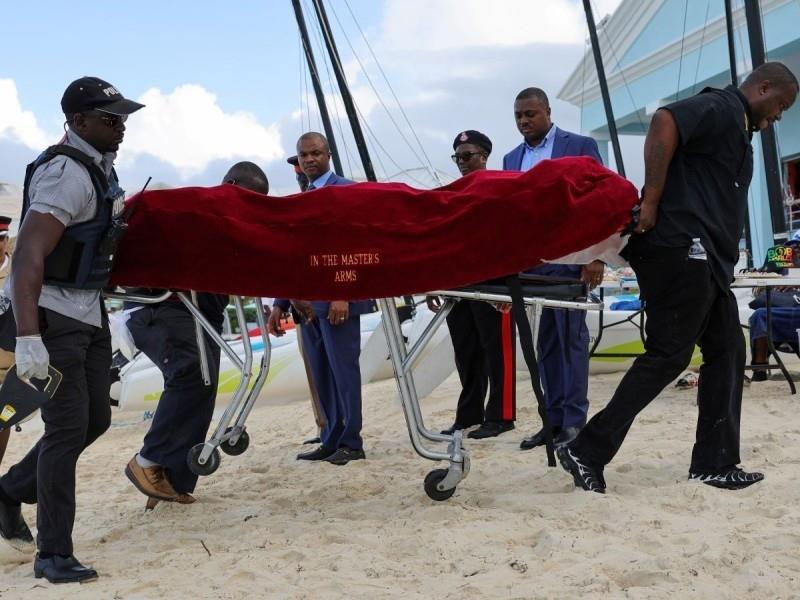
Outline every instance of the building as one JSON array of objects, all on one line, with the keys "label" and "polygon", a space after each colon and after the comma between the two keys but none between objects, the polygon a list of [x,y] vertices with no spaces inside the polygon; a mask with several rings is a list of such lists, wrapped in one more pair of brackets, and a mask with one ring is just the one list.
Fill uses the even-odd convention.
[{"label": "building", "polygon": [[[614,14],[598,23],[598,35],[616,123],[620,135],[643,136],[653,113],[663,104],[692,95],[707,86],[723,87],[731,82],[724,0],[623,0]],[[607,165],[610,145],[601,143],[610,139],[591,48],[587,46],[587,52],[558,94],[559,98],[579,107],[583,133],[598,139]],[[796,75],[800,72],[800,0],[761,0],[761,10],[767,59],[783,61]],[[786,221],[788,230],[800,229],[800,107],[795,105],[776,127],[787,214]],[[773,232],[768,200],[760,135],[754,137],[754,176],[749,199],[749,225],[755,263],[760,263],[774,239],[786,238],[786,232]],[[739,80],[751,70],[749,45],[743,0],[733,0],[734,34]]]}]

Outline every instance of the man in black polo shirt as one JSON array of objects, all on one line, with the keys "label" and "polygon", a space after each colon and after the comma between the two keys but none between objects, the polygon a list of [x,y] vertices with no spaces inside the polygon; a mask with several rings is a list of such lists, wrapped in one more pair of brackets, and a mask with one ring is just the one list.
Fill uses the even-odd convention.
[{"label": "man in black polo shirt", "polygon": [[753,166],[751,139],[753,131],[764,129],[793,104],[798,93],[798,80],[782,63],[769,62],[754,70],[739,88],[729,86],[723,90],[707,88],[697,95],[668,105],[655,113],[645,143],[645,183],[642,193],[640,221],[624,252],[636,272],[647,317],[645,351],[627,372],[606,408],[596,414],[573,442],[557,451],[563,467],[572,474],[577,487],[604,494],[603,467],[613,459],[637,414],[686,368],[697,343],[703,355],[698,392],[698,425],[688,479],[724,489],[740,489],[764,479],[762,473],[749,473],[738,468],[740,420],[745,351],[736,302],[729,288],[745,219],[747,197]]}]

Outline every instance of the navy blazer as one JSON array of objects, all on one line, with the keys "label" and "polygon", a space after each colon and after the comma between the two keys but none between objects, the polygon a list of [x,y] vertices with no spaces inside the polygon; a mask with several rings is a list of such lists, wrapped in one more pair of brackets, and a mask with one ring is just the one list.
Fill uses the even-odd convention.
[{"label": "navy blazer", "polygon": [[[372,300],[349,301],[349,314],[351,316],[374,312],[376,303]],[[313,311],[316,317],[321,318],[326,318],[329,312],[330,306],[330,301],[311,301]],[[347,185],[356,183],[333,172],[323,187],[334,185]],[[287,299],[276,299],[274,305],[281,307],[282,310],[288,311],[290,307],[290,301]]]},{"label": "navy blazer", "polygon": [[[603,164],[596,142],[593,138],[566,131],[556,127],[554,135],[551,159],[559,158],[567,156],[589,156]],[[513,170],[520,171],[525,148],[525,141],[504,156],[503,161],[503,170]]]},{"label": "navy blazer", "polygon": [[[593,138],[566,131],[557,127],[555,128],[551,158],[559,158],[567,156],[590,156],[603,165],[596,142]],[[541,265],[535,268],[524,271],[526,273],[540,273],[565,276],[579,277],[581,267],[577,265]],[[504,156],[503,163],[503,169],[521,171],[522,161],[525,148],[525,141]],[[552,272],[552,267],[556,267],[556,271]]]}]

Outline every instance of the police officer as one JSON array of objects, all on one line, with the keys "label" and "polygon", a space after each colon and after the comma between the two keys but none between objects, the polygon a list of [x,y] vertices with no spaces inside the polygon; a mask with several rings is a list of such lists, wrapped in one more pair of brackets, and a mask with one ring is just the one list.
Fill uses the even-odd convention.
[{"label": "police officer", "polygon": [[[502,311],[486,302],[463,300],[455,304],[447,317],[447,323],[454,349],[456,365],[462,387],[457,406],[455,420],[452,426],[443,432],[447,434],[476,425],[481,426],[469,433],[467,437],[478,439],[493,437],[514,428],[516,403],[515,392],[515,328],[509,311]],[[490,139],[480,131],[468,130],[458,134],[453,143],[454,153],[452,157],[462,175],[485,169],[492,147]],[[434,311],[439,311],[439,298],[428,297],[428,307]],[[487,388],[490,395],[486,401]]]},{"label": "police officer", "polygon": [[37,503],[38,551],[34,564],[34,574],[55,583],[94,579],[98,573],[80,563],[73,554],[72,532],[75,515],[75,478],[77,457],[111,424],[109,398],[111,354],[110,334],[101,292],[109,278],[114,250],[115,216],[121,211],[124,197],[112,165],[124,137],[126,118],[144,106],[125,98],[113,85],[95,77],[84,77],[69,84],[61,100],[67,128],[61,143],[48,149],[28,167],[24,186],[21,225],[14,255],[14,269],[11,276],[11,300],[17,327],[16,362],[20,378],[45,378],[50,365],[64,375],[55,395],[40,408],[45,432],[29,453],[0,479],[0,537],[19,550],[33,549],[33,538],[20,512],[20,503]]},{"label": "police officer", "polygon": [[[190,504],[196,502],[192,494],[199,478],[188,468],[187,455],[191,447],[204,441],[213,416],[217,391],[220,361],[220,347],[204,332],[204,337],[209,366],[210,382],[205,384],[202,373],[194,319],[185,306],[175,297],[159,304],[135,305],[127,324],[136,345],[161,370],[164,380],[164,390],[159,400],[154,417],[141,449],[129,462],[125,469],[126,475],[138,490],[148,497],[147,509],[152,509],[159,500]],[[247,161],[234,164],[223,179],[223,183],[236,185],[264,195],[269,193],[267,175],[255,164]],[[217,331],[221,332],[224,319],[224,311],[229,301],[228,295],[201,293],[197,295],[199,309]]]}]

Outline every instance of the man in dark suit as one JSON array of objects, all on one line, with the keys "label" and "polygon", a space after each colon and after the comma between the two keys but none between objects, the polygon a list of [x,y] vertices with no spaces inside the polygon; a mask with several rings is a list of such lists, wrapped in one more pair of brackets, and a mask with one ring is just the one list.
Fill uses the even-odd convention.
[{"label": "man in dark suit", "polygon": [[[563,444],[573,440],[586,422],[588,409],[589,337],[585,312],[560,309],[545,309],[541,318],[538,341],[539,366],[546,399],[548,415],[557,444]],[[538,88],[526,88],[519,93],[513,106],[517,128],[524,138],[523,142],[504,157],[503,166],[505,170],[527,171],[543,160],[572,156],[590,156],[602,163],[596,142],[591,138],[562,130],[552,123],[549,101],[545,92]],[[599,260],[586,265],[568,265],[546,264],[529,271],[536,274],[569,278],[580,278],[592,288],[602,282],[604,266]],[[541,430],[521,442],[521,449],[530,449],[545,444],[545,433]]]},{"label": "man in dark suit", "polygon": [[[374,301],[315,301],[276,299],[269,319],[268,328],[273,335],[283,335],[280,319],[292,307],[303,316],[304,322],[301,331],[303,345],[311,364],[312,375],[326,419],[326,424],[320,434],[321,444],[317,449],[297,455],[298,460],[325,461],[339,465],[365,458],[361,433],[362,422],[361,407],[360,342],[360,315],[373,311]],[[330,170],[330,151],[327,140],[321,133],[310,132],[302,135],[297,142],[297,154],[301,168],[309,180],[308,192],[324,186],[354,184]]]}]

